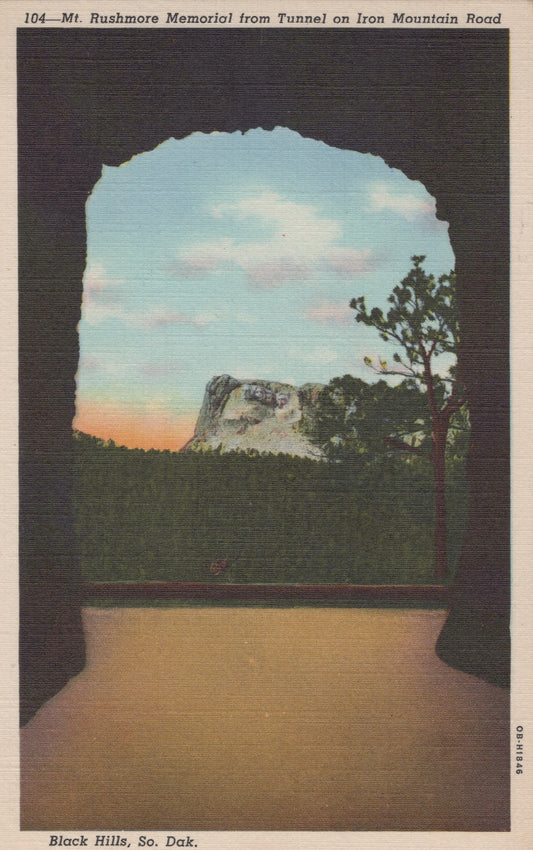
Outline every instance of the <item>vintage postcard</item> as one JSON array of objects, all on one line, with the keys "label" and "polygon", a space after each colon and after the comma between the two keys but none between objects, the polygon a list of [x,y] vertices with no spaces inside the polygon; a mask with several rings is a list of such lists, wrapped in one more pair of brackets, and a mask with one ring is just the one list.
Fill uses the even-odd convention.
[{"label": "vintage postcard", "polygon": [[5,627],[6,803],[2,826],[6,847],[291,847],[298,848],[528,846],[529,633],[528,384],[530,177],[527,110],[533,13],[527,2],[466,4],[316,3],[188,4],[77,2],[68,7],[37,1],[31,6],[0,2],[4,33],[2,163],[5,182],[3,318],[5,330]]}]

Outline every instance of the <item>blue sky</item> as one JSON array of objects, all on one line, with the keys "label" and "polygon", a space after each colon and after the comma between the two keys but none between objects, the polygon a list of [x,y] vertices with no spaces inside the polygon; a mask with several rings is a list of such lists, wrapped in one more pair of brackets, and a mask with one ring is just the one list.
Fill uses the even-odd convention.
[{"label": "blue sky", "polygon": [[364,355],[390,355],[391,351],[374,330],[357,324],[348,303],[353,296],[365,295],[369,306],[385,306],[388,293],[408,273],[412,254],[426,254],[425,270],[440,276],[455,266],[446,223],[436,220],[434,201],[421,184],[411,181],[376,157],[332,148],[282,127],[271,132],[258,129],[244,133],[195,133],[180,141],[172,139],[116,168],[106,166],[87,204],[88,253],[81,318],[76,428],[129,445],[176,449],[191,435],[206,384],[213,375],[227,373],[241,379],[259,378],[302,384],[349,373],[371,381],[377,378],[363,363]]}]

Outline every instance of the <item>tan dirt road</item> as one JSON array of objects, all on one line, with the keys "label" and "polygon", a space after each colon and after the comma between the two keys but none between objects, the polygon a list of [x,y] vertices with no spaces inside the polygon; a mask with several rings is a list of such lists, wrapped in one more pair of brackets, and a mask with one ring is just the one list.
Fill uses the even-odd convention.
[{"label": "tan dirt road", "polygon": [[442,611],[315,608],[177,608],[85,609],[84,615],[89,651],[89,665],[22,730],[22,828],[34,830],[503,830],[508,829],[508,692],[451,669],[436,658],[433,648],[445,615]]}]

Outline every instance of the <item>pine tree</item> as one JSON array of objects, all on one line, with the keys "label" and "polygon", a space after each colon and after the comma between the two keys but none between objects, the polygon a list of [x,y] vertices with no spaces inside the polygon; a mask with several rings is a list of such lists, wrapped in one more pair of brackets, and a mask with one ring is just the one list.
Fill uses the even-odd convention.
[{"label": "pine tree", "polygon": [[[440,276],[437,281],[433,275],[425,273],[422,265],[426,256],[412,256],[413,267],[399,285],[394,288],[388,299],[391,306],[386,315],[377,307],[367,310],[364,297],[352,298],[350,305],[356,312],[356,320],[377,330],[384,341],[396,343],[401,350],[394,353],[395,367],[391,368],[385,360],[379,360],[378,365],[368,356],[364,361],[379,374],[401,376],[405,379],[416,382],[424,389],[427,400],[431,440],[430,459],[433,466],[435,510],[435,577],[437,581],[444,581],[448,574],[446,501],[445,495],[446,477],[446,445],[453,418],[465,404],[465,391],[455,366],[451,367],[445,377],[436,374],[434,360],[442,354],[457,355],[459,340],[459,325],[454,272]],[[423,450],[404,441],[389,437],[384,439],[388,446],[408,452],[422,454]]]}]

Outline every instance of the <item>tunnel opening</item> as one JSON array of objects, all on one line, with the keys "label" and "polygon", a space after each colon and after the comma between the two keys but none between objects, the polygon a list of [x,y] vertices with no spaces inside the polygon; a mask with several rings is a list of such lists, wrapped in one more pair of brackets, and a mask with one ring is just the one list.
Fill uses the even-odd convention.
[{"label": "tunnel opening", "polygon": [[[437,215],[450,223],[450,237],[455,255],[463,335],[459,354],[468,382],[473,440],[469,460],[470,526],[453,588],[451,611],[438,643],[439,656],[454,666],[501,684],[508,682],[509,534],[508,278],[509,274],[508,191],[508,33],[504,31],[281,31],[277,30],[158,32],[126,31],[19,31],[19,196],[21,540],[21,715],[26,719],[83,665],[79,559],[72,543],[71,476],[75,375],[78,363],[77,336],[86,253],[84,205],[105,164],[116,165],[170,137],[182,138],[194,129],[207,132],[284,126],[340,149],[368,151],[422,183],[437,200]],[[202,81],[191,99],[194,88],[199,54],[202,58]],[[62,55],[61,68],[51,57]]]},{"label": "tunnel opening", "polygon": [[[199,134],[168,141],[116,168],[105,168],[87,203],[88,246],[81,314],[75,427],[75,498],[82,563],[86,581],[104,583],[131,581],[202,582],[217,575],[224,584],[418,585],[434,583],[430,413],[419,351],[398,352],[398,338],[378,341],[376,330],[357,325],[349,304],[354,293],[363,293],[387,312],[392,288],[407,272],[413,254],[428,256],[418,298],[445,295],[455,261],[447,236],[447,225],[435,218],[435,202],[418,182],[410,181],[376,157],[335,149],[282,127],[269,131]],[[453,573],[467,514],[463,456],[468,442],[466,412],[450,427],[448,445],[450,474],[448,534]],[[432,320],[428,302],[422,327],[429,351],[435,332],[442,335],[431,366],[436,390],[449,396],[457,354],[443,301],[441,318]],[[419,320],[406,312],[405,327]],[[378,358],[367,355],[378,345]]]}]

